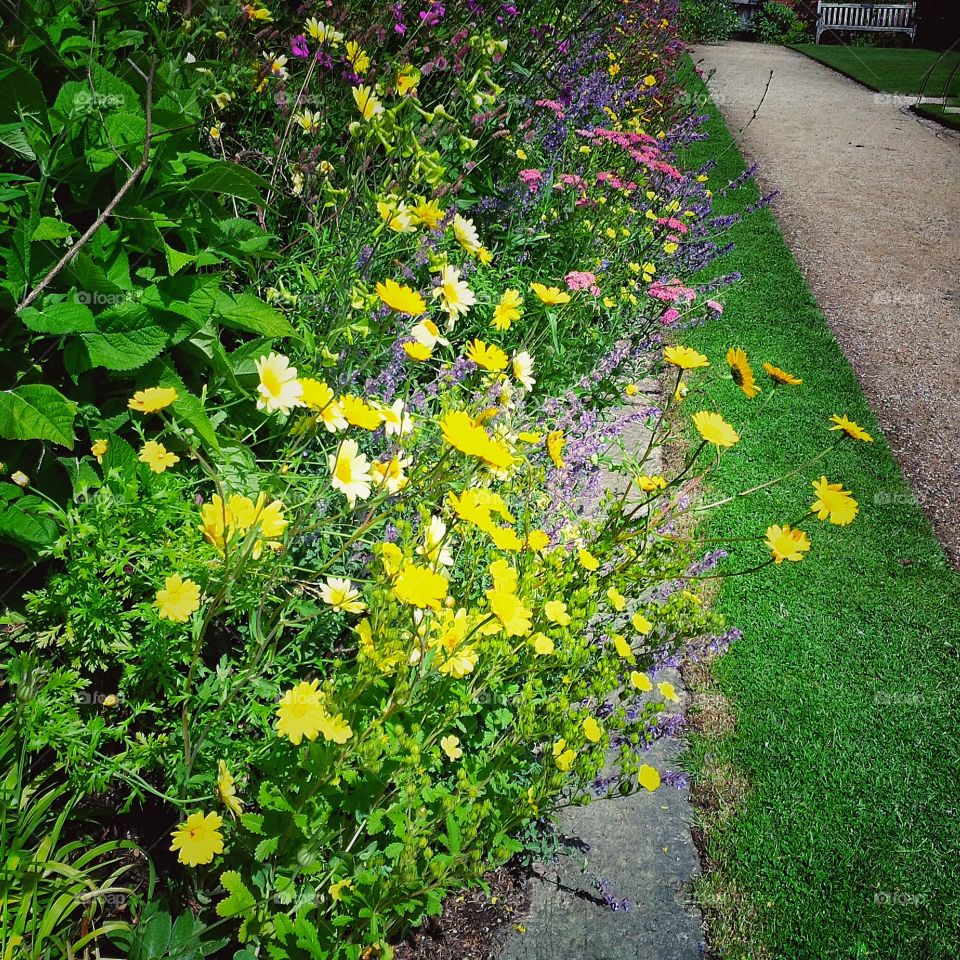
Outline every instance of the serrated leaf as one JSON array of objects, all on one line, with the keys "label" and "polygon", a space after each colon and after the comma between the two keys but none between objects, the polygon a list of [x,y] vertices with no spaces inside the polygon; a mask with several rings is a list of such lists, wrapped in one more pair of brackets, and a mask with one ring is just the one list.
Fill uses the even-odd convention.
[{"label": "serrated leaf", "polygon": [[[36,154],[27,136],[23,125],[18,123],[11,124],[0,124],[0,144],[27,160],[36,160]],[[12,192],[12,197],[22,195],[22,191],[18,192]]]},{"label": "serrated leaf", "polygon": [[90,463],[86,459],[57,458],[68,474],[74,496],[81,496],[91,487],[99,487],[101,481],[99,476]]},{"label": "serrated leaf", "polygon": [[221,291],[216,301],[215,314],[221,324],[236,329],[270,338],[294,336],[295,331],[283,315],[251,293],[242,293],[236,296]]},{"label": "serrated leaf", "polygon": [[228,161],[217,161],[208,165],[202,173],[177,188],[197,195],[210,194],[220,194],[237,197],[261,206],[265,205],[265,195],[270,189],[270,182],[246,168]]},{"label": "serrated leaf", "polygon": [[462,840],[459,826],[451,814],[447,814],[446,821],[447,833],[444,839],[448,848],[453,856],[457,856],[460,852]]},{"label": "serrated leaf", "polygon": [[279,844],[279,836],[273,836],[264,839],[258,843],[255,849],[254,854],[255,859],[259,862],[264,862],[276,852]]},{"label": "serrated leaf", "polygon": [[22,64],[6,56],[0,56],[0,86],[3,90],[3,96],[0,100],[0,123],[14,123],[28,117],[37,124],[47,128],[47,105],[42,86],[36,76]]},{"label": "serrated leaf", "polygon": [[168,341],[168,333],[153,320],[146,308],[137,303],[127,302],[109,308],[96,316],[97,332],[82,335],[91,366],[101,366],[111,370],[124,371],[136,369],[143,366],[162,352]]},{"label": "serrated leaf", "polygon": [[197,258],[196,255],[182,252],[165,243],[165,250],[168,267],[171,275],[175,275],[185,267],[195,262]]},{"label": "serrated leaf", "polygon": [[23,440],[50,440],[72,449],[74,442],[74,431],[73,426],[76,413],[76,404],[65,397],[53,387],[43,384],[30,384],[12,390],[0,392],[0,436],[8,439]]},{"label": "serrated leaf", "polygon": [[32,241],[45,241],[68,238],[72,236],[76,231],[71,225],[62,221],[52,217],[44,216],[40,220],[31,237]]},{"label": "serrated leaf", "polygon": [[244,828],[255,835],[262,835],[264,818],[261,814],[243,813],[239,819]]},{"label": "serrated leaf", "polygon": [[245,885],[240,874],[235,871],[226,871],[220,877],[220,883],[230,895],[216,905],[216,911],[217,915],[226,919],[242,915],[251,911],[255,905],[256,901],[254,896]]},{"label": "serrated leaf", "polygon": [[110,436],[107,451],[103,456],[101,465],[104,477],[110,479],[112,474],[116,472],[122,481],[138,475],[138,457],[132,446],[123,438],[116,436]]},{"label": "serrated leaf", "polygon": [[142,931],[139,945],[142,956],[151,960],[157,960],[168,955],[168,948],[172,926],[170,914],[164,911],[150,918],[146,925],[146,929]]},{"label": "serrated leaf", "polygon": [[89,307],[82,303],[74,301],[63,301],[54,303],[44,303],[43,308],[28,307],[21,311],[18,316],[25,326],[33,332],[49,334],[74,334],[92,332],[96,330],[95,318]]},{"label": "serrated leaf", "polygon": [[15,502],[0,505],[0,539],[15,543],[31,551],[49,546],[57,539],[58,529],[55,523],[48,518],[33,515],[24,508],[25,498]]}]

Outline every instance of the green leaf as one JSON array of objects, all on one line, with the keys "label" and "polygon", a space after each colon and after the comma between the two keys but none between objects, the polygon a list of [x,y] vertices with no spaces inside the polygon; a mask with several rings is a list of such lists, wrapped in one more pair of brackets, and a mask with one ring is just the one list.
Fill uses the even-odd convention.
[{"label": "green leaf", "polygon": [[271,836],[259,842],[256,847],[254,853],[255,859],[259,862],[264,862],[276,852],[279,844],[279,836]]},{"label": "green leaf", "polygon": [[117,163],[124,155],[128,160],[141,158],[146,131],[145,117],[142,113],[123,110],[113,110],[105,113],[103,126],[92,127],[88,133],[88,146],[85,152],[85,158],[90,169],[95,172],[103,171]]},{"label": "green leaf", "polygon": [[447,814],[446,821],[447,833],[444,839],[451,854],[455,857],[459,854],[462,841],[460,829],[457,823],[451,814]]},{"label": "green leaf", "polygon": [[19,318],[29,330],[38,333],[61,335],[94,332],[97,328],[92,311],[84,303],[73,301],[62,301],[54,303],[44,302],[43,308],[28,307],[20,312]]},{"label": "green leaf", "polygon": [[102,468],[104,477],[109,479],[115,471],[122,481],[137,475],[138,469],[138,457],[132,446],[122,438],[115,435],[109,438],[108,448],[102,459]]},{"label": "green leaf", "polygon": [[74,496],[81,496],[92,487],[99,487],[101,482],[100,477],[89,461],[82,459],[62,457],[64,458],[57,458],[68,474]]},{"label": "green leaf", "polygon": [[41,439],[53,441],[72,449],[74,442],[73,426],[76,413],[76,404],[65,397],[53,387],[43,384],[31,384],[11,390],[0,392],[0,436],[8,439],[23,440]]},{"label": "green leaf", "polygon": [[161,326],[154,322],[146,308],[137,303],[125,302],[106,309],[96,317],[97,332],[83,335],[83,340],[91,365],[119,371],[133,370],[144,365],[161,353],[168,341],[168,334]]},{"label": "green leaf", "polygon": [[193,264],[197,260],[197,255],[181,252],[165,243],[165,250],[168,267],[171,275],[175,275],[186,266]]},{"label": "green leaf", "polygon": [[226,919],[242,915],[251,911],[256,903],[254,896],[245,885],[239,873],[235,871],[225,871],[220,878],[221,884],[230,895],[216,905],[216,913],[221,917]]},{"label": "green leaf", "polygon": [[141,956],[148,960],[158,960],[168,955],[168,949],[172,926],[170,914],[164,911],[150,918],[141,934],[140,947]]},{"label": "green leaf", "polygon": [[51,519],[38,517],[27,512],[24,508],[24,503],[35,498],[23,498],[14,503],[0,504],[0,539],[15,543],[30,551],[34,551],[49,546],[56,540],[58,533],[57,525]]},{"label": "green leaf", "polygon": [[265,205],[265,193],[270,191],[269,181],[242,166],[226,161],[215,161],[196,177],[176,187],[177,191],[185,191],[196,194],[220,194],[236,197],[263,206]]},{"label": "green leaf", "polygon": [[68,238],[72,236],[76,231],[71,225],[55,218],[45,216],[40,218],[40,223],[33,232],[31,239],[34,241],[45,241]]},{"label": "green leaf", "polygon": [[27,160],[36,160],[36,154],[27,136],[23,125],[18,123],[11,124],[0,124],[0,144]]},{"label": "green leaf", "polygon": [[216,314],[222,324],[232,328],[260,335],[269,338],[286,337],[295,335],[295,330],[281,314],[251,293],[242,293],[237,296],[232,296],[225,292],[221,292],[216,301]]},{"label": "green leaf", "polygon": [[41,84],[34,74],[21,64],[6,56],[0,56],[0,86],[3,90],[3,96],[0,100],[0,123],[14,123],[27,117],[47,129],[47,104]]}]

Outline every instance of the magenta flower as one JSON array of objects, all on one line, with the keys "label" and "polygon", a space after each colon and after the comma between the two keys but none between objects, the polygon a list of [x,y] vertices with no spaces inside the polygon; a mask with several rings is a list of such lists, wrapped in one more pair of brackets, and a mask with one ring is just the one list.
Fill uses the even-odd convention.
[{"label": "magenta flower", "polygon": [[290,45],[292,55],[299,58],[304,59],[309,56],[309,50],[305,35],[299,34],[291,38]]}]

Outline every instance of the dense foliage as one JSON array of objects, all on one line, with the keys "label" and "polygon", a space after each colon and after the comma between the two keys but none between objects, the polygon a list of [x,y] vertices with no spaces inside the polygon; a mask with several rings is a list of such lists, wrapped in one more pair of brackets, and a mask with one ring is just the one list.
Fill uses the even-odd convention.
[{"label": "dense foliage", "polygon": [[[368,957],[390,953],[389,941],[519,849],[522,831],[564,804],[661,786],[662,775],[643,759],[677,693],[655,673],[677,647],[719,628],[695,589],[722,554],[701,554],[677,522],[694,486],[739,434],[712,408],[691,417],[701,440],[671,481],[658,471],[657,450],[671,433],[669,411],[698,389],[713,408],[724,391],[761,392],[742,350],[727,354],[732,379],[703,377],[709,359],[679,346],[659,351],[663,331],[720,312],[722,304],[688,280],[718,249],[707,175],[679,169],[675,150],[696,133],[672,78],[681,49],[666,2],[490,4],[430,1],[423,8],[353,3],[286,13],[260,5],[27,4],[6,26],[2,253],[6,262],[0,425],[6,468],[0,534],[16,550],[1,645],[5,678],[1,718],[23,746],[5,752],[8,831],[19,853],[4,878],[3,953],[65,956],[104,936],[132,957]],[[790,524],[768,529],[764,562],[798,561],[810,545]],[[63,900],[33,884],[33,866],[54,859],[86,892]],[[672,372],[664,404],[637,387],[666,361]],[[821,519],[853,516],[836,484],[821,493]],[[768,363],[772,385],[796,379]],[[643,426],[642,445],[620,440]]]},{"label": "dense foliage", "polygon": [[750,24],[751,30],[760,42],[779,44],[800,43],[808,39],[809,32],[805,23],[793,8],[785,3],[767,0],[754,15]]},{"label": "dense foliage", "polygon": [[740,19],[731,0],[681,0],[679,8],[679,30],[684,39],[693,42],[716,42],[730,39],[741,26]]}]

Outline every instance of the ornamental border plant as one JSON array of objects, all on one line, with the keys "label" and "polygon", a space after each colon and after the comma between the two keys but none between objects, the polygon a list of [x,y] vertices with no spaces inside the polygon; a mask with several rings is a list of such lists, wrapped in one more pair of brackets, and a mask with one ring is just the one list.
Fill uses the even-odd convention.
[{"label": "ornamental border plant", "polygon": [[[19,549],[29,588],[6,612],[2,648],[10,698],[0,717],[24,742],[18,769],[40,769],[69,796],[74,844],[102,838],[97,855],[72,861],[90,892],[48,924],[3,933],[3,948],[46,958],[102,937],[136,957],[211,955],[336,958],[389,956],[394,939],[523,848],[520,836],[564,805],[661,788],[663,775],[645,760],[675,693],[655,672],[675,650],[723,630],[697,589],[727,555],[682,534],[679,520],[710,473],[748,428],[723,412],[730,391],[742,391],[759,414],[803,385],[769,358],[761,385],[744,350],[730,349],[727,378],[696,351],[671,343],[684,328],[722,311],[722,286],[694,290],[689,278],[719,251],[708,173],[681,169],[677,150],[697,134],[674,76],[680,51],[669,4],[651,1],[489,7],[475,1],[310,8],[297,18],[259,3],[198,9],[54,6],[32,3],[0,68],[17,95],[7,129],[15,154],[4,174],[11,227],[0,228],[9,273],[1,292],[13,318],[3,355],[15,385],[0,396],[0,433],[8,462],[0,534]],[[812,547],[802,522],[850,523],[858,505],[835,479],[821,478],[811,507],[741,544],[743,569],[802,560]],[[701,438],[675,477],[653,472],[652,459],[679,407]],[[665,402],[615,413],[639,381],[666,368],[677,373]],[[143,864],[117,906],[96,881],[125,856]],[[650,431],[645,449],[626,449],[621,434],[638,422]],[[871,439],[853,423],[836,417],[841,442]],[[592,514],[604,470],[623,477]],[[47,849],[39,842],[25,860],[40,865]]]}]

